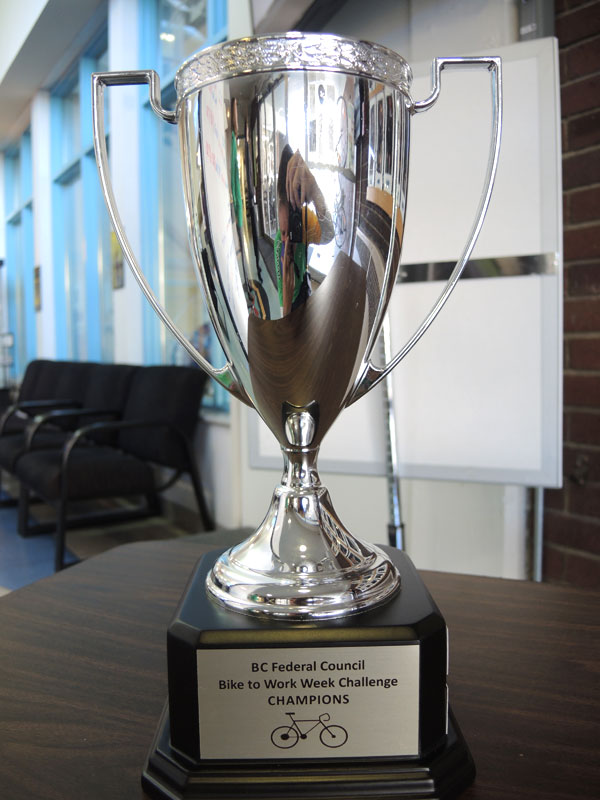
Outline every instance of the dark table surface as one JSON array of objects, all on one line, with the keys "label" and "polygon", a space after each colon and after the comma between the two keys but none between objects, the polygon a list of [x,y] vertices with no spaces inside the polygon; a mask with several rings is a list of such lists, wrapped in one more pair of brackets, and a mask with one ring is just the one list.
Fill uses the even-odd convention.
[{"label": "dark table surface", "polygon": [[[207,549],[197,536],[179,540],[125,545],[0,599],[0,797],[4,800],[69,800],[77,798],[123,800],[145,797],[140,787],[140,773],[166,697],[166,629],[196,559]],[[600,594],[551,585],[440,573],[424,572],[423,576],[449,625],[451,662],[449,679],[451,704],[474,757],[478,772],[475,784],[461,796],[466,800],[600,798]]]}]

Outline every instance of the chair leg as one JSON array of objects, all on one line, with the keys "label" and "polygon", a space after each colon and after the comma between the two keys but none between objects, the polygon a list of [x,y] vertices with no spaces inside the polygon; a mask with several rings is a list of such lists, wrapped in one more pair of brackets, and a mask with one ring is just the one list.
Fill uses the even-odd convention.
[{"label": "chair leg", "polygon": [[214,520],[206,502],[201,482],[199,470],[193,457],[190,457],[190,475],[204,530],[209,531],[214,530]]},{"label": "chair leg", "polygon": [[147,492],[146,497],[147,507],[149,516],[160,516],[162,511],[161,500],[157,492]]},{"label": "chair leg", "polygon": [[67,503],[65,499],[61,499],[58,506],[56,523],[55,560],[54,567],[56,573],[64,568],[64,559],[65,547],[66,529]]},{"label": "chair leg", "polygon": [[13,496],[8,494],[6,490],[2,488],[3,482],[3,470],[0,470],[0,508],[7,507],[13,507],[18,504],[18,500]]},{"label": "chair leg", "polygon": [[28,535],[29,530],[29,515],[30,493],[28,487],[21,483],[20,486],[18,506],[18,532],[20,536],[25,537]]}]

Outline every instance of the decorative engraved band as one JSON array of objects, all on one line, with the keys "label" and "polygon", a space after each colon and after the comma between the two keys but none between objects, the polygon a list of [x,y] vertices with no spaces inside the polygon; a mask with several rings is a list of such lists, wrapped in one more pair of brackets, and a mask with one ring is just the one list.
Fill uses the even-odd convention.
[{"label": "decorative engraved band", "polygon": [[178,101],[205,85],[219,80],[243,75],[280,70],[309,69],[342,72],[362,76],[397,87],[406,93],[409,92],[412,75],[409,65],[402,57],[382,46],[362,41],[349,39],[327,34],[288,33],[240,39],[213,46],[197,53],[181,65],[175,76],[175,84]]}]

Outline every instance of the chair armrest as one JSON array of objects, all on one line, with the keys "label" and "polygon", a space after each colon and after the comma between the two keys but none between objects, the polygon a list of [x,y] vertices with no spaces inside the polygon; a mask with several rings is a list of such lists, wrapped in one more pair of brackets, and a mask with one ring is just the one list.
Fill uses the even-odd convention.
[{"label": "chair armrest", "polygon": [[27,427],[25,447],[26,451],[33,449],[34,439],[41,428],[46,424],[75,417],[78,418],[88,416],[104,416],[117,418],[120,414],[118,410],[91,408],[70,408],[68,409],[55,409],[44,414],[36,415],[33,420],[32,424]]},{"label": "chair armrest", "polygon": [[47,409],[76,408],[81,405],[76,400],[55,398],[56,399],[45,399],[26,401],[21,401],[11,404],[4,412],[0,420],[0,437],[4,432],[6,424],[13,415],[22,412],[24,417],[32,418],[36,411]]},{"label": "chair armrest", "polygon": [[185,436],[181,430],[171,422],[160,419],[153,420],[119,420],[93,423],[79,428],[74,432],[64,445],[62,463],[63,469],[67,468],[71,452],[82,438],[90,433],[103,431],[142,428],[168,427],[179,437],[186,448],[189,446]]}]

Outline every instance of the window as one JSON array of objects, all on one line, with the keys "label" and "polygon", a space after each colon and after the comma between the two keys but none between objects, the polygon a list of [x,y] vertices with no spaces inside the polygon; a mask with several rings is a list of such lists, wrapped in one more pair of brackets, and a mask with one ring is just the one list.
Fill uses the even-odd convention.
[{"label": "window", "polygon": [[[157,166],[156,172],[144,171],[142,190],[143,203],[142,220],[155,220],[155,225],[145,225],[142,259],[146,267],[146,275],[157,296],[173,320],[193,344],[216,367],[224,366],[225,358],[208,318],[195,272],[189,245],[182,189],[177,128],[158,119],[145,101],[142,127],[143,149]],[[145,7],[144,37],[148,63],[155,65],[161,79],[163,107],[171,108],[175,105],[174,75],[181,63],[195,51],[226,39],[226,3],[211,0],[148,0]],[[145,317],[144,344],[145,358],[148,363],[190,363],[191,358],[170,334],[149,307]],[[228,408],[228,395],[225,389],[210,380],[204,402],[205,406],[220,409]]]},{"label": "window", "polygon": [[91,114],[91,75],[93,71],[106,69],[106,42],[104,36],[79,61],[76,68],[53,92],[52,111],[52,157],[54,232],[54,251],[57,357],[75,360],[113,361],[112,285],[109,223],[100,188],[94,154]]},{"label": "window", "polygon": [[227,17],[226,3],[221,0],[188,0],[184,3],[180,0],[157,0],[159,51],[159,62],[157,70],[163,80],[172,80],[177,69],[186,58],[201,49],[226,38]]},{"label": "window", "polygon": [[33,205],[32,198],[31,142],[30,134],[27,130],[22,136],[17,146],[5,152],[6,256],[7,280],[7,307],[9,332],[14,335],[14,348],[11,378],[21,378],[27,364],[36,355],[36,331],[34,301]]}]

